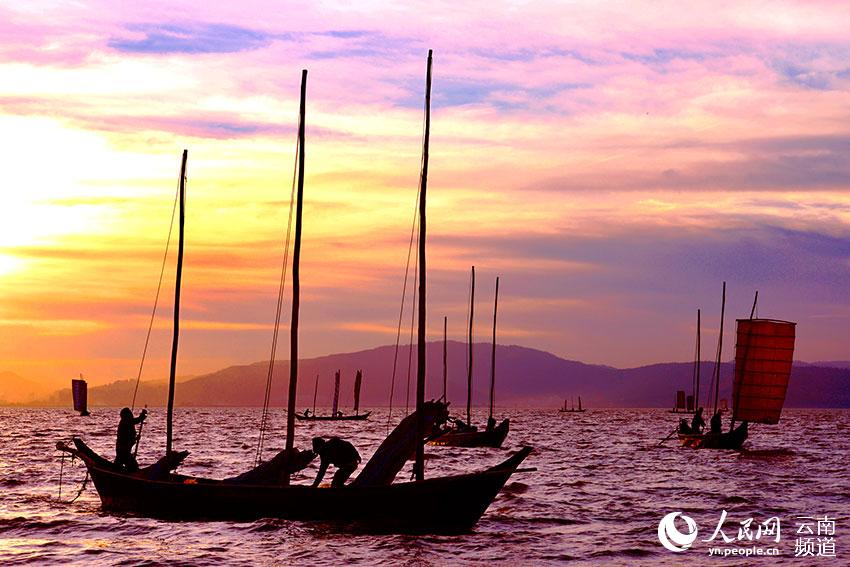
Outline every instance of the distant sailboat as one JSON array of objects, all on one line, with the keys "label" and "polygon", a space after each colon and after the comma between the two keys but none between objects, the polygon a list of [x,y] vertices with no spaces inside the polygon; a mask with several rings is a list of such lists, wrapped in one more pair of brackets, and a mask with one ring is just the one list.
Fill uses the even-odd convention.
[{"label": "distant sailboat", "polygon": [[[296,413],[295,416],[298,420],[305,421],[356,421],[367,420],[372,412],[370,411],[359,415],[359,410],[360,392],[362,384],[362,370],[357,370],[354,383],[354,415],[343,415],[339,408],[339,402],[341,373],[338,369],[335,374],[335,378],[334,395],[331,415],[325,416],[319,416],[315,414],[315,393],[314,396],[314,407],[312,416],[307,409],[302,413]],[[318,375],[317,377],[316,389],[318,386]]]},{"label": "distant sailboat", "polygon": [[700,374],[701,346],[701,312],[698,308],[697,312],[696,343],[693,370],[693,395],[686,395],[685,390],[677,390],[674,406],[670,413],[694,413],[699,406]]},{"label": "distant sailboat", "polygon": [[79,412],[81,416],[88,416],[91,414],[87,409],[87,382],[83,379],[81,374],[79,379],[72,379],[73,410]]},{"label": "distant sailboat", "polygon": [[432,445],[467,447],[501,447],[509,431],[510,421],[506,418],[497,425],[493,416],[495,401],[496,328],[498,301],[499,277],[496,278],[493,325],[493,337],[491,355],[491,373],[488,422],[486,428],[482,431],[471,425],[471,417],[470,412],[472,389],[472,372],[473,348],[472,335],[474,306],[475,272],[472,266],[470,306],[468,384],[467,399],[467,419],[466,424],[455,419],[455,427],[445,429],[432,436],[427,442]]},{"label": "distant sailboat", "polygon": [[[679,438],[683,446],[695,448],[740,449],[747,437],[749,423],[775,424],[779,422],[791,374],[797,323],[779,320],[750,318],[737,320],[737,333],[735,364],[733,383],[733,401],[731,427],[728,432],[710,432],[703,434],[679,433]],[[719,403],[715,394],[715,412],[722,409],[724,403]],[[719,367],[715,377],[719,381]],[[724,282],[724,306],[725,302],[725,286]],[[736,421],[741,423],[735,428]],[[719,347],[718,360],[721,356]],[[719,390],[717,383],[715,392]]]},{"label": "distant sailboat", "polygon": [[578,400],[578,409],[572,402],[572,397],[571,400],[571,407],[567,409],[567,401],[565,398],[563,407],[559,409],[559,413],[579,413],[587,411],[582,406],[581,398],[579,395]]}]

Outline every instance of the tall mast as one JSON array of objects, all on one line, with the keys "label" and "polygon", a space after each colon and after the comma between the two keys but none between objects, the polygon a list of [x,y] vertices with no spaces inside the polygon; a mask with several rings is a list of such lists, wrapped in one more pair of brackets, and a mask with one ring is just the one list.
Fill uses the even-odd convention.
[{"label": "tall mast", "polygon": [[419,210],[419,286],[418,309],[418,360],[416,394],[416,404],[417,416],[416,427],[417,441],[414,468],[416,480],[424,480],[424,411],[426,360],[426,256],[425,250],[426,238],[426,196],[429,152],[430,130],[430,113],[432,50],[428,50],[425,104],[425,129],[423,147]]},{"label": "tall mast", "polygon": [[722,290],[722,300],[720,326],[719,330],[718,345],[716,364],[715,377],[714,414],[716,413],[719,402],[720,367],[722,358],[723,328],[725,312],[726,290],[726,283],[724,280]]},{"label": "tall mast", "polygon": [[696,344],[695,366],[694,371],[695,376],[694,393],[694,410],[698,409],[699,405],[700,383],[701,350],[701,312],[698,308],[697,315]]},{"label": "tall mast", "polygon": [[474,266],[472,266],[471,275],[470,315],[469,316],[468,343],[468,383],[466,415],[467,419],[467,425],[471,425],[471,409],[472,387],[473,365],[473,330],[474,308],[475,274]]},{"label": "tall mast", "polygon": [[443,395],[442,397],[444,402],[447,402],[447,335],[447,316],[444,316],[444,330],[443,353]]},{"label": "tall mast", "polygon": [[316,411],[317,395],[318,386],[319,380],[319,374],[317,374],[314,388],[313,409],[313,415],[315,416]]},{"label": "tall mast", "polygon": [[493,417],[494,404],[495,400],[495,376],[496,354],[496,330],[497,312],[498,300],[499,278],[497,275],[496,281],[494,305],[493,324],[493,335],[491,361],[491,377],[490,388],[489,411],[489,418]]},{"label": "tall mast", "polygon": [[[302,71],[300,102],[298,144],[299,145],[295,235],[293,251],[292,278],[292,291],[293,295],[292,304],[291,329],[290,375],[288,397],[285,453],[288,458],[294,447],[295,419],[295,408],[297,388],[298,368],[298,329],[300,302],[300,258],[302,223],[303,194],[305,163],[305,114],[307,69]],[[289,476],[284,474],[284,481],[288,484]]]},{"label": "tall mast", "polygon": [[756,290],[754,300],[749,319],[753,319],[754,317],[757,306],[758,298],[758,290]]},{"label": "tall mast", "polygon": [[179,185],[179,236],[175,291],[175,297],[173,313],[173,337],[170,368],[167,408],[166,439],[166,454],[171,453],[173,437],[173,414],[174,396],[179,335],[179,319],[184,239],[185,209],[185,186],[188,151],[184,149],[182,157]]}]

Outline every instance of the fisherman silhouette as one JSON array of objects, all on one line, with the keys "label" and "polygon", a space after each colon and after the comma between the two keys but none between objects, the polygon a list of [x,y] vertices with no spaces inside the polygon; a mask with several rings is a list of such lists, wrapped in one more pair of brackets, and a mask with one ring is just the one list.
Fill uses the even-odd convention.
[{"label": "fisherman silhouette", "polygon": [[491,416],[489,416],[487,421],[486,430],[489,431],[495,429],[496,425],[496,419]]},{"label": "fisherman silhouette", "polygon": [[123,467],[132,472],[138,470],[138,464],[132,452],[137,439],[137,435],[135,425],[141,423],[146,419],[147,413],[146,409],[142,410],[138,417],[134,417],[132,411],[126,407],[120,411],[120,420],[117,431],[115,464]]},{"label": "fisherman silhouette", "polygon": [[722,429],[722,416],[719,410],[714,413],[714,414],[710,420],[710,427],[711,433],[717,434],[721,433]]},{"label": "fisherman silhouette", "polygon": [[691,433],[696,434],[700,434],[705,426],[705,422],[703,416],[703,408],[699,407],[692,420],[691,425]]},{"label": "fisherman silhouette", "polygon": [[312,441],[313,452],[320,457],[320,467],[317,476],[312,485],[314,487],[318,487],[330,464],[334,465],[337,469],[332,481],[331,487],[343,487],[345,482],[357,468],[361,460],[359,453],[351,443],[337,437],[331,437],[328,441],[321,437],[314,437]]}]

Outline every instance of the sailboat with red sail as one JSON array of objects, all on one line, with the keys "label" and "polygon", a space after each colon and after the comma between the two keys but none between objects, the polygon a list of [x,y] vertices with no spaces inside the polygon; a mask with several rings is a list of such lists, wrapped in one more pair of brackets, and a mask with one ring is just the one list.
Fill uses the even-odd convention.
[{"label": "sailboat with red sail", "polygon": [[[265,517],[275,517],[294,520],[324,520],[341,521],[380,531],[427,533],[456,533],[470,530],[493,501],[506,482],[533,449],[525,447],[501,463],[479,472],[425,479],[424,433],[446,415],[446,404],[425,401],[425,229],[426,192],[430,115],[431,55],[429,51],[426,96],[426,121],[419,202],[420,238],[416,411],[403,420],[384,441],[354,481],[345,487],[325,488],[290,484],[289,473],[304,465],[297,462],[308,452],[294,449],[295,407],[298,373],[298,328],[300,301],[299,267],[304,173],[306,70],[302,72],[299,132],[298,184],[292,278],[292,322],[290,328],[290,373],[285,450],[278,455],[282,466],[278,478],[258,480],[256,473],[267,462],[236,478],[217,480],[171,473],[188,453],[172,451],[172,422],[177,346],[185,196],[184,191],[186,155],[184,150],[180,187],[180,240],[175,298],[175,321],[167,421],[166,455],[157,463],[132,473],[100,456],[77,437],[73,448],[58,442],[57,448],[79,456],[85,464],[101,500],[103,511],[176,519],[222,519],[247,520]],[[392,482],[411,454],[415,452],[414,481],[398,483]]]},{"label": "sailboat with red sail", "polygon": [[[679,439],[683,446],[693,448],[740,449],[749,436],[749,423],[777,424],[781,416],[792,368],[796,331],[796,323],[782,320],[754,318],[755,302],[750,318],[737,320],[735,359],[732,394],[732,417],[729,431],[710,431],[704,434],[679,432]],[[715,375],[714,412],[718,413],[719,381],[719,363]],[[718,364],[722,347],[722,318],[721,314],[721,337],[718,350]],[[725,307],[725,281],[723,295]]]}]

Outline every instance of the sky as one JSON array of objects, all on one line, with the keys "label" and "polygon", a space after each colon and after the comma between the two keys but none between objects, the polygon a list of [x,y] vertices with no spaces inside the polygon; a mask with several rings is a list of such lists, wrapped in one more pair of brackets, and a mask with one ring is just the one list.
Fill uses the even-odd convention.
[{"label": "sky", "polygon": [[[184,279],[179,374],[185,376],[269,358],[294,167],[300,71],[308,68],[300,353],[306,357],[394,343],[420,169],[426,55],[434,49],[432,129],[428,197],[428,333],[439,340],[445,315],[452,340],[465,336],[470,265],[477,266],[475,340],[489,341],[495,276],[500,276],[498,342],[540,348],[567,358],[622,367],[693,358],[696,310],[702,309],[703,353],[712,358],[719,329],[721,282],[729,286],[724,359],[733,357],[734,318],[748,316],[756,289],[759,293],[758,315],[798,322],[796,358],[808,361],[850,359],[850,11],[845,2],[309,2],[81,2],[0,2],[0,368],[34,380],[64,382],[82,372],[93,384],[136,377],[165,252],[182,150],[189,149]],[[142,379],[164,379],[168,374],[175,259],[173,240]],[[411,316],[405,311],[401,341],[407,343]],[[282,332],[286,337],[290,299],[285,300]],[[289,357],[285,338],[277,357]]]}]

